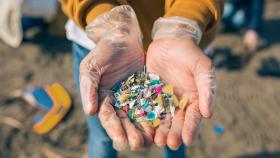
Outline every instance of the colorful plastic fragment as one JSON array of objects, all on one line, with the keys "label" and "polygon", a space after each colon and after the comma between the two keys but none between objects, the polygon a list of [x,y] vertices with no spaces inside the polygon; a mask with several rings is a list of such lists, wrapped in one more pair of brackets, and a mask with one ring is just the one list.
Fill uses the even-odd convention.
[{"label": "colorful plastic fragment", "polygon": [[173,87],[171,85],[167,85],[163,87],[163,92],[169,95],[173,95],[174,94]]},{"label": "colorful plastic fragment", "polygon": [[175,107],[179,107],[179,102],[176,96],[174,95],[172,95],[171,100],[172,98],[172,102]]},{"label": "colorful plastic fragment", "polygon": [[188,100],[186,98],[182,98],[179,103],[179,108],[183,110],[185,109],[188,103]]},{"label": "colorful plastic fragment", "polygon": [[121,102],[123,102],[129,98],[130,94],[126,93],[123,94],[118,97],[118,100]]},{"label": "colorful plastic fragment", "polygon": [[155,119],[155,121],[154,119],[152,123],[153,127],[158,127],[160,125],[161,121],[160,119]]}]

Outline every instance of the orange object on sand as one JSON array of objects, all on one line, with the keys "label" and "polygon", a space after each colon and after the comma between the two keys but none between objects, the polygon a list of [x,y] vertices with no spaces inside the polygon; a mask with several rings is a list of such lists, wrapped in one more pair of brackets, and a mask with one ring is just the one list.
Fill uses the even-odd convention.
[{"label": "orange object on sand", "polygon": [[71,106],[71,99],[69,95],[65,89],[59,84],[57,83],[53,83],[55,84],[43,86],[45,87],[44,88],[47,93],[52,100],[53,102],[53,104],[51,108],[44,116],[44,117],[33,126],[33,131],[38,134],[43,134],[47,133],[53,129],[62,119],[67,113],[70,110]]}]

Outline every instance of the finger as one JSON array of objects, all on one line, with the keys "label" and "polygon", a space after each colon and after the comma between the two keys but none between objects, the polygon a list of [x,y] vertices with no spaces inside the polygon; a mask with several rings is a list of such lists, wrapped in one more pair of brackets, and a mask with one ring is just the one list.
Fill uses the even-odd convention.
[{"label": "finger", "polygon": [[124,130],[121,122],[114,109],[112,105],[112,100],[111,98],[107,96],[104,100],[100,107],[99,116],[100,121],[103,127],[107,133],[110,138],[112,139],[114,148],[119,151],[124,150],[127,146],[128,145],[128,141]]},{"label": "finger", "polygon": [[197,87],[199,98],[199,109],[203,117],[204,117],[208,118],[212,116],[213,112],[215,95],[216,91],[215,72],[215,70],[210,60],[208,58],[204,60],[206,61],[201,61],[204,63],[198,63],[194,75],[195,82]]},{"label": "finger", "polygon": [[169,133],[168,132],[167,144],[169,148],[173,150],[177,150],[180,146],[182,143],[182,130],[184,122],[184,117],[185,113],[184,110],[178,109],[180,110],[177,110],[173,118],[172,119],[171,127]]},{"label": "finger", "polygon": [[98,87],[101,75],[101,69],[95,61],[93,57],[93,52],[91,52],[84,58],[80,65],[80,90],[81,96],[84,112],[88,115],[92,115],[96,113],[98,109]]},{"label": "finger", "polygon": [[144,146],[147,147],[151,145],[152,145],[155,132],[155,129],[147,122],[140,122],[141,129],[144,140]]},{"label": "finger", "polygon": [[117,113],[121,121],[123,128],[124,128],[128,139],[129,145],[132,151],[133,150],[140,149],[144,144],[144,140],[142,135],[140,131],[135,127],[133,123],[131,123],[127,116],[127,115],[124,111],[120,110],[118,110]]},{"label": "finger", "polygon": [[166,116],[159,126],[156,130],[155,132],[155,136],[154,141],[157,146],[162,147],[166,145],[167,143],[167,137],[170,130],[171,124],[171,117],[170,115],[166,115]]},{"label": "finger", "polygon": [[196,100],[189,105],[186,110],[185,119],[182,132],[182,138],[185,145],[191,145],[198,132],[198,130],[201,119],[202,116],[201,116],[198,105],[198,101]]}]

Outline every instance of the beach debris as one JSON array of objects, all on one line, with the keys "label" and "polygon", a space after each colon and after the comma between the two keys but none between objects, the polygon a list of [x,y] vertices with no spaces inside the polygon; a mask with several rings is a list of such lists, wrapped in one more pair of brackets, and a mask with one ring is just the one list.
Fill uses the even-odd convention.
[{"label": "beach debris", "polygon": [[179,101],[175,95],[174,90],[172,85],[166,85],[161,81],[159,76],[155,74],[149,73],[149,74],[143,71],[132,74],[134,75],[129,76],[126,81],[116,83],[112,89],[114,93],[113,94],[115,98],[115,102],[114,106],[125,111],[129,119],[133,122],[141,122],[146,121],[151,123],[155,127],[159,126],[163,118],[168,114],[174,116],[176,108],[185,109],[187,105],[188,100],[184,98]]},{"label": "beach debris", "polygon": [[218,124],[216,124],[213,128],[214,132],[218,135],[222,135],[224,132],[224,127],[222,125]]}]

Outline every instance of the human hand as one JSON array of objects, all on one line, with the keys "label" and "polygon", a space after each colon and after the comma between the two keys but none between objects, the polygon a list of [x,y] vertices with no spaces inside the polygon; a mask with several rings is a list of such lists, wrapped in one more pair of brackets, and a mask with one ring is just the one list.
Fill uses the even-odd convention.
[{"label": "human hand", "polygon": [[[167,117],[158,128],[156,131],[154,141],[156,145],[161,146],[168,145],[171,149],[176,150],[183,142],[187,145],[192,144],[193,140],[197,133],[202,116],[207,118],[211,117],[214,107],[213,105],[215,93],[215,88],[214,69],[210,60],[197,45],[193,39],[199,41],[199,33],[194,33],[187,37],[187,33],[182,30],[179,32],[175,32],[181,28],[189,28],[187,27],[182,27],[182,24],[173,26],[169,25],[168,22],[164,24],[156,24],[155,26],[161,25],[161,28],[156,28],[156,32],[154,32],[153,42],[150,45],[148,49],[146,61],[147,71],[159,75],[165,84],[170,84],[174,86],[174,90],[177,97],[188,99],[188,105],[186,110],[177,110],[173,118]],[[174,28],[173,31],[166,28]],[[183,37],[181,33],[185,33]],[[170,32],[166,32],[167,29]],[[198,38],[192,38],[197,36]]]},{"label": "human hand", "polygon": [[87,33],[90,38],[97,43],[96,48],[89,53],[82,62],[80,66],[80,78],[81,96],[84,110],[87,115],[92,115],[98,112],[99,119],[102,125],[113,142],[113,145],[116,150],[123,150],[129,145],[132,150],[140,148],[145,145],[151,144],[153,140],[153,129],[144,123],[140,125],[135,125],[131,123],[124,112],[119,110],[116,112],[112,105],[114,101],[112,98],[112,93],[111,89],[114,84],[124,79],[133,73],[143,69],[144,63],[144,54],[142,46],[142,35],[134,12],[131,7],[124,5],[115,8],[108,12],[97,17],[87,28]]},{"label": "human hand", "polygon": [[244,45],[245,48],[248,53],[252,53],[256,51],[258,44],[258,33],[256,31],[252,30],[247,30],[249,31],[245,31],[247,32],[245,33],[243,41]]}]

